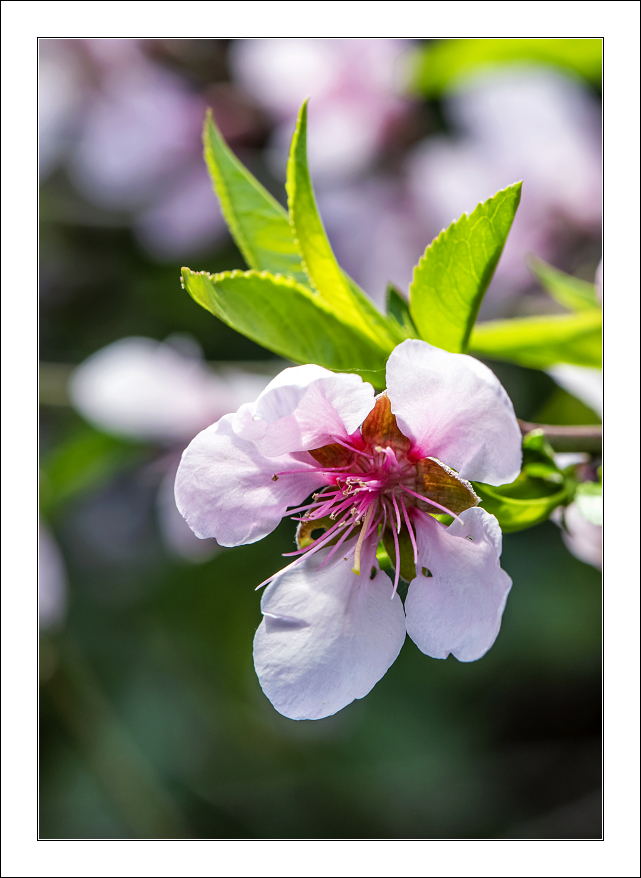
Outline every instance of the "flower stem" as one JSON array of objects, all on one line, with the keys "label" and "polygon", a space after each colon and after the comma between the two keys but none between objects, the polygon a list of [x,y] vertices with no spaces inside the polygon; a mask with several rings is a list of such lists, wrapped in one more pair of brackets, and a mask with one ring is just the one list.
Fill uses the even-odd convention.
[{"label": "flower stem", "polygon": [[542,430],[547,440],[555,451],[564,452],[573,451],[600,454],[602,450],[602,425],[565,426],[530,423],[519,419],[519,425],[523,436],[534,430]]}]

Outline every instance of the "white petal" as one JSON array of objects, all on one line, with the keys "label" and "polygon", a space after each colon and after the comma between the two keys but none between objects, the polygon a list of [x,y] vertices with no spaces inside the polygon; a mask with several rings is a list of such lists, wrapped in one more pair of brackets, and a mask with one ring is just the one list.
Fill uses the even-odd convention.
[{"label": "white petal", "polygon": [[[498,634],[502,615],[512,582],[508,575],[500,566],[502,535],[496,518],[478,506],[461,513],[463,524],[456,521],[447,529],[425,513],[414,513],[418,552],[417,577],[410,585],[405,603],[408,634],[421,651],[434,658],[445,658],[451,653],[461,661],[476,661],[493,645]],[[427,578],[421,571],[423,566],[433,575]]]},{"label": "white petal", "polygon": [[[261,687],[276,709],[290,719],[317,719],[332,715],[356,699],[364,697],[387,671],[398,655],[405,638],[405,620],[402,603],[397,594],[391,601],[392,586],[389,578],[380,570],[372,581],[366,572],[370,567],[364,565],[361,577],[352,573],[353,553],[332,568],[317,569],[330,550],[324,549],[279,577],[268,586],[261,603],[264,618],[257,631],[254,642],[254,660]],[[369,553],[372,563],[375,554]]]},{"label": "white petal", "polygon": [[521,434],[511,401],[495,375],[483,364],[471,356],[451,353],[419,340],[406,340],[390,354],[387,366],[387,386],[392,408],[401,431],[410,438],[423,457],[435,457],[456,470],[465,478],[497,485],[511,482],[518,476],[521,466]]},{"label": "white petal", "polygon": [[320,447],[333,441],[332,437],[345,438],[357,429],[374,405],[374,389],[355,374],[336,374],[313,364],[286,369],[273,379],[253,404],[242,406],[233,422],[234,431],[241,437],[255,441],[263,454],[270,456]]},{"label": "white petal", "polygon": [[176,478],[176,503],[179,510],[197,536],[201,538],[214,537],[220,545],[231,546],[256,542],[272,531],[285,514],[288,506],[298,505],[322,482],[310,467],[310,475],[305,472],[273,478],[275,474],[286,470],[305,469],[305,463],[290,455],[283,455],[266,459],[253,443],[236,436],[231,427],[232,415],[226,415],[215,424],[198,434],[183,453]]}]

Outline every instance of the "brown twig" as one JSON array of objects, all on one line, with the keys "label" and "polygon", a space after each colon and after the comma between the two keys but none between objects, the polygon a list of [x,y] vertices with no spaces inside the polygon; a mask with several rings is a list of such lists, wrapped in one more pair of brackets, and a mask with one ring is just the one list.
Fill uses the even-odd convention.
[{"label": "brown twig", "polygon": [[562,426],[531,423],[519,419],[519,426],[523,435],[537,429],[543,430],[545,436],[554,450],[560,452],[586,452],[594,454],[600,454],[602,450],[602,425]]}]

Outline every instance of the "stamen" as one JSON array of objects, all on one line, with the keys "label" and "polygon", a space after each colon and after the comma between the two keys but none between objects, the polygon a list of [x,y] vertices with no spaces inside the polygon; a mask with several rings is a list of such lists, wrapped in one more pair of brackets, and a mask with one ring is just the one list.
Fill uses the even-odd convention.
[{"label": "stamen", "polygon": [[396,531],[392,527],[392,533],[394,541],[396,561],[395,577],[391,599],[392,601],[396,593],[400,577],[400,553],[398,537]]},{"label": "stamen", "polygon": [[333,435],[329,437],[335,442],[341,445],[354,453],[365,457],[371,460],[375,460],[373,456],[365,452],[355,448]]},{"label": "stamen", "polygon": [[395,495],[393,492],[391,496],[396,516],[397,522],[397,533],[401,534],[400,533],[401,527],[401,521],[400,514]]},{"label": "stamen", "polygon": [[417,545],[407,510],[402,496],[399,497],[400,502],[403,512],[405,520],[406,525],[409,532],[410,538],[412,544],[414,557],[414,563],[417,564]]},{"label": "stamen", "polygon": [[463,520],[451,510],[435,501],[429,498],[424,497],[408,488],[405,486],[401,486],[402,490],[407,492],[418,498],[450,515],[456,520],[463,524],[464,524]]},{"label": "stamen", "polygon": [[287,553],[283,553],[283,557],[288,557],[307,553],[311,554],[318,547],[324,545],[336,535],[335,532],[347,524],[347,519],[350,513],[346,513],[339,521],[330,528],[310,546]]},{"label": "stamen", "polygon": [[354,528],[356,524],[353,524],[348,527],[344,533],[337,542],[332,548],[327,556],[319,566],[319,570],[326,565],[334,553],[338,550],[341,545],[347,538],[350,533]]},{"label": "stamen", "polygon": [[355,562],[352,571],[355,575],[360,575],[360,558],[362,547],[369,524],[376,507],[376,503],[371,503],[367,511],[364,524],[363,525],[355,549]]}]

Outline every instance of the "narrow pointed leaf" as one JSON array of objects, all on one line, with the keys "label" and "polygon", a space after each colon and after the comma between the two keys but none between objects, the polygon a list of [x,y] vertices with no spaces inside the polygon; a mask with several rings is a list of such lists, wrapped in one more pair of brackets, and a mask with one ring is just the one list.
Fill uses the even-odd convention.
[{"label": "narrow pointed leaf", "polygon": [[573,311],[583,311],[595,309],[600,307],[596,296],[595,285],[571,276],[545,262],[538,257],[532,256],[527,261],[528,266],[544,288],[555,300],[565,307]]},{"label": "narrow pointed leaf", "polygon": [[407,338],[418,338],[418,332],[413,322],[410,312],[408,302],[397,287],[393,283],[388,283],[386,294],[386,310],[389,317],[393,318],[405,334]]},{"label": "narrow pointed leaf", "polygon": [[484,322],[475,326],[470,343],[470,351],[475,355],[512,362],[535,369],[545,369],[557,363],[567,363],[598,368],[602,367],[602,316],[600,310],[596,309],[571,315],[549,316]]},{"label": "narrow pointed leaf", "polygon": [[252,271],[245,272],[235,271],[212,275],[183,268],[182,273],[183,284],[194,300],[232,328],[277,354],[299,363],[314,363],[336,371],[358,372],[376,387],[384,386],[386,357],[369,337],[343,321],[324,304],[317,295],[291,278]]},{"label": "narrow pointed leaf", "polygon": [[521,184],[516,182],[477,207],[470,215],[464,214],[439,235],[427,248],[415,269],[410,290],[410,313],[422,339],[451,352],[465,352],[483,298],[500,257],[520,200]]},{"label": "narrow pointed leaf", "polygon": [[378,342],[379,346],[388,353],[405,337],[397,326],[378,311],[371,301],[341,269],[333,252],[317,209],[307,162],[307,101],[301,108],[292,141],[287,171],[287,190],[291,225],[308,275],[323,301],[331,308],[339,312],[343,320],[348,321]]},{"label": "narrow pointed leaf", "polygon": [[208,111],[203,132],[204,156],[225,218],[235,241],[250,268],[290,275],[305,286],[309,284],[285,209],[278,203],[234,155],[225,142],[213,119],[212,112]]}]

